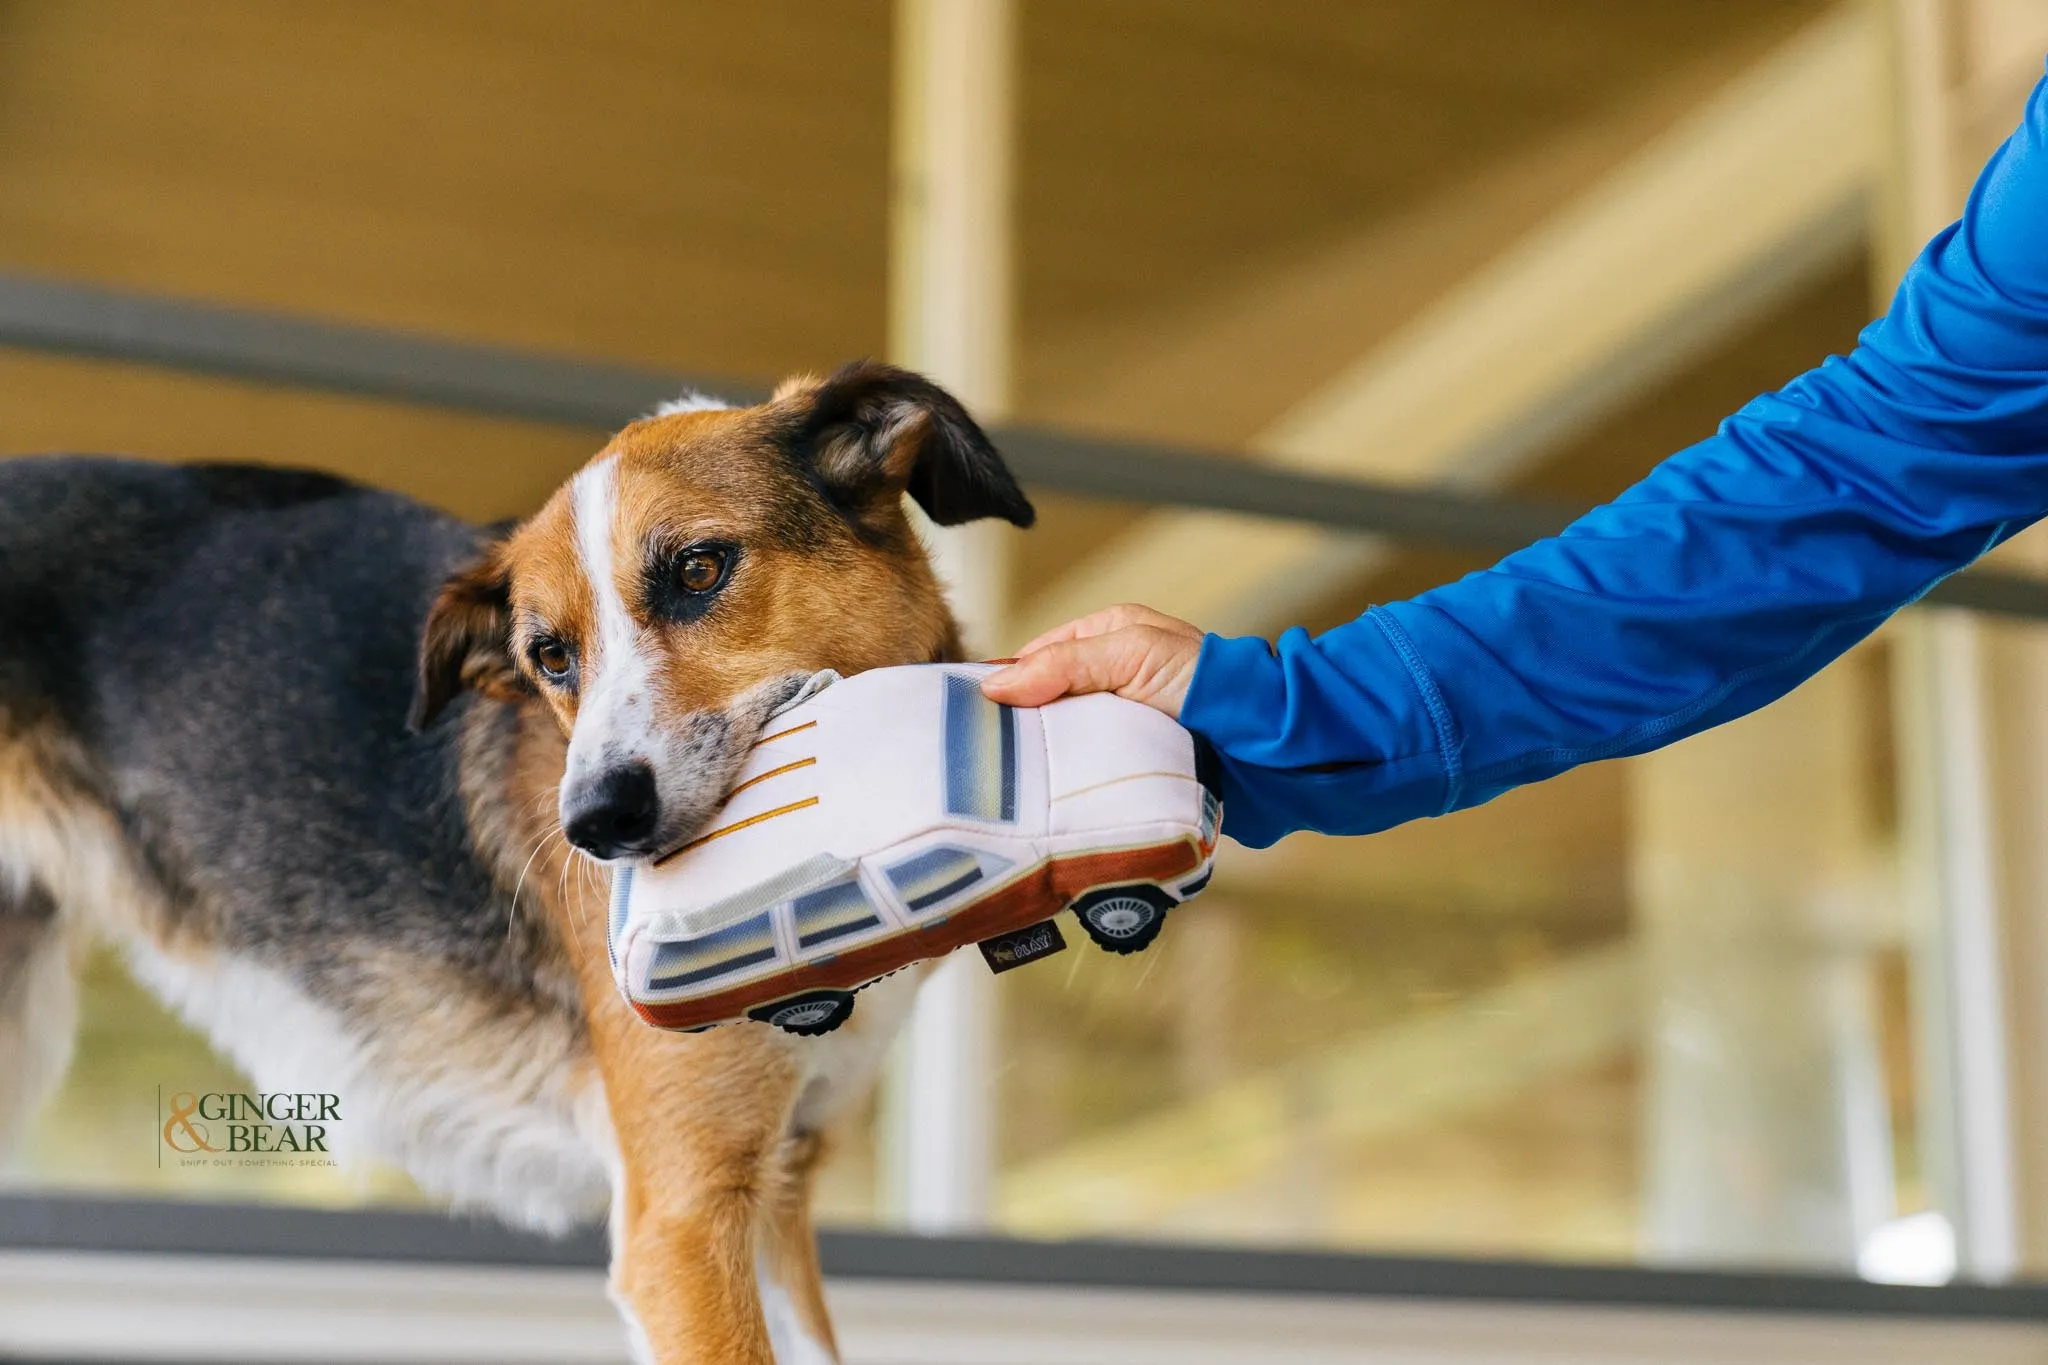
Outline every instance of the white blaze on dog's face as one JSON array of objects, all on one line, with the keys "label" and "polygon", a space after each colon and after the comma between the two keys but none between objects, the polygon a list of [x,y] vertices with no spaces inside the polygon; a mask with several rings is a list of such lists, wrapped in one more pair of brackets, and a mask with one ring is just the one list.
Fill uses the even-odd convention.
[{"label": "white blaze on dog's face", "polygon": [[[685,804],[660,793],[660,775],[666,772],[699,788],[712,784],[732,745],[731,709],[686,711],[681,715],[657,719],[660,655],[653,612],[627,606],[631,583],[620,581],[613,540],[624,539],[630,556],[636,527],[620,524],[618,455],[608,453],[584,469],[571,482],[569,504],[578,568],[592,600],[588,626],[568,645],[542,621],[531,633],[568,655],[557,670],[535,660],[541,671],[575,675],[575,712],[560,799],[560,819],[574,842],[599,856],[661,851],[659,838],[651,850],[641,843],[655,834],[660,811]],[[706,538],[692,543],[684,566],[668,572],[698,585],[689,595],[705,604],[729,574],[737,551],[726,541]],[[802,676],[792,672],[758,686],[756,712],[772,708]]]},{"label": "white blaze on dog's face", "polygon": [[957,641],[900,498],[908,490],[944,525],[993,514],[1027,526],[1032,511],[985,437],[958,404],[926,381],[886,366],[850,365],[824,381],[794,380],[766,404],[741,410],[682,404],[626,428],[537,514],[477,565],[449,582],[430,616],[423,645],[419,721],[424,724],[465,684],[501,696],[537,691],[570,736],[559,810],[569,839],[596,858],[655,858],[686,842],[718,807],[767,716],[819,668],[844,672],[945,656]]}]

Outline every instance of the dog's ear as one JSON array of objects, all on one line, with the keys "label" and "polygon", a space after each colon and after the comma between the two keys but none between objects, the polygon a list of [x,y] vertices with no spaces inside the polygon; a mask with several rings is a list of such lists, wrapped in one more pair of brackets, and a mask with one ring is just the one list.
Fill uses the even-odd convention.
[{"label": "dog's ear", "polygon": [[526,689],[510,654],[510,574],[499,547],[495,545],[474,562],[454,574],[442,585],[425,619],[419,646],[416,692],[409,721],[415,731],[423,730],[435,721],[455,697],[466,689],[510,701]]},{"label": "dog's ear", "polygon": [[871,361],[855,361],[822,380],[795,379],[776,391],[776,400],[796,407],[795,447],[829,497],[854,512],[907,491],[934,522],[945,527],[993,516],[1029,528],[1036,513],[986,434],[954,397],[924,377],[903,369]]}]

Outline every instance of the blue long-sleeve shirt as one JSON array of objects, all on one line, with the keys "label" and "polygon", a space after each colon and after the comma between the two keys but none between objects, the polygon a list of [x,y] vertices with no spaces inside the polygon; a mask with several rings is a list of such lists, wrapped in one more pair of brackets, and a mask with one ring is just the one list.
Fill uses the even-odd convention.
[{"label": "blue long-sleeve shirt", "polygon": [[1476,804],[1585,762],[1644,752],[1744,714],[1782,696],[1934,585],[2048,512],[2048,80],[2033,92],[2023,123],[1979,176],[1961,221],[1936,237],[1908,271],[1887,314],[1863,331],[1858,347],[1743,407],[1711,438],[1672,456],[1617,500],[1489,569],[1406,601],[1390,603],[1317,637],[1292,629],[1277,640],[1207,637],[1182,711],[1183,723],[1212,742],[1222,759],[1226,832],[1261,847],[1296,829],[1359,834]]}]

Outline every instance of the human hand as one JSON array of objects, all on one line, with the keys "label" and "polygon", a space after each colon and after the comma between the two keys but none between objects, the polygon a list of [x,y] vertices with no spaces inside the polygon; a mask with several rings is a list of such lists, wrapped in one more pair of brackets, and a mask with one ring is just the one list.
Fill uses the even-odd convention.
[{"label": "human hand", "polygon": [[991,700],[1016,706],[1039,706],[1065,695],[1107,691],[1149,705],[1177,720],[1191,680],[1204,636],[1200,628],[1142,605],[1124,604],[1093,613],[1043,634],[1022,648],[1016,663],[984,679],[983,691]]}]

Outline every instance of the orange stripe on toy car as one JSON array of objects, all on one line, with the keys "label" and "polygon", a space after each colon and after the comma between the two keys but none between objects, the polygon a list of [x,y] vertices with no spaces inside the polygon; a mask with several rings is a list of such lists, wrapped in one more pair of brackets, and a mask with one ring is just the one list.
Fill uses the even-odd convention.
[{"label": "orange stripe on toy car", "polygon": [[815,728],[817,721],[813,720],[757,739],[749,748],[755,748],[800,732]]},{"label": "orange stripe on toy car", "polygon": [[1160,778],[1196,783],[1197,779],[1188,773],[1160,770],[1130,774],[1109,779],[1053,796],[1049,800],[1054,803],[1070,799],[1122,783],[1145,779]]},{"label": "orange stripe on toy car", "polygon": [[820,804],[819,797],[813,796],[766,811],[712,831],[680,847],[656,861],[654,865],[658,866],[681,854],[714,840],[777,817]]},{"label": "orange stripe on toy car", "polygon": [[814,757],[808,757],[779,766],[745,781],[734,787],[728,797],[728,801],[733,797],[769,779],[786,773],[815,765],[818,760]]}]

